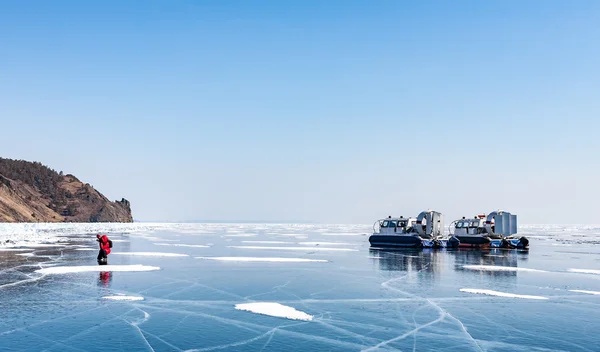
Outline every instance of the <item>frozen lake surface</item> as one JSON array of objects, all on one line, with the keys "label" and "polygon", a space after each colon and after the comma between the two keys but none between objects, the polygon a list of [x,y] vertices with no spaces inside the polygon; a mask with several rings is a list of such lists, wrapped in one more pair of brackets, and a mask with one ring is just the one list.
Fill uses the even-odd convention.
[{"label": "frozen lake surface", "polygon": [[[531,239],[529,252],[496,250],[384,251],[369,248],[368,237],[370,226],[341,225],[222,224],[141,224],[116,224],[0,225],[0,346],[6,351],[320,351],[597,351],[600,340],[600,226],[562,226],[554,225],[522,226],[518,233]],[[97,245],[93,233],[105,231],[115,242],[108,266],[96,266]]]}]

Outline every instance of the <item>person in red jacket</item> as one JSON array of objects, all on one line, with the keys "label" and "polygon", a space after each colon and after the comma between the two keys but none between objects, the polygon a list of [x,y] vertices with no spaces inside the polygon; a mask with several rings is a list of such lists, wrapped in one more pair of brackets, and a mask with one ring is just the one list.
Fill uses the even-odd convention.
[{"label": "person in red jacket", "polygon": [[106,235],[102,235],[102,237],[99,233],[97,236],[97,240],[99,243],[100,249],[98,254],[97,259],[99,265],[106,265],[107,263],[107,258],[108,254],[110,254],[112,246],[112,242]]}]

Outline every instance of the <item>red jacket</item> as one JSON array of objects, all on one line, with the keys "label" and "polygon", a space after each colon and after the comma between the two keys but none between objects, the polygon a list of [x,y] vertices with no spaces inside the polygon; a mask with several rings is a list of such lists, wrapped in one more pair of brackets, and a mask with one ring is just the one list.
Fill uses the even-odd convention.
[{"label": "red jacket", "polygon": [[100,242],[99,240],[100,248],[103,249],[104,249],[107,255],[110,254],[111,250],[110,248],[108,236],[104,235],[100,237]]}]

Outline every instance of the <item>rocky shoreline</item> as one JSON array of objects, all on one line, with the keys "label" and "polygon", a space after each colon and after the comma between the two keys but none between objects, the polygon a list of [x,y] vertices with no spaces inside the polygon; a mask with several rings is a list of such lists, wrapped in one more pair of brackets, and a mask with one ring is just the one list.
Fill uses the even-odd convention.
[{"label": "rocky shoreline", "polygon": [[62,171],[57,172],[37,162],[33,162],[0,158],[0,222],[19,223],[24,222],[31,223],[42,222],[46,223],[67,222],[133,222],[130,202],[124,198],[113,202],[108,199],[88,183],[84,183],[71,174],[63,175]]}]

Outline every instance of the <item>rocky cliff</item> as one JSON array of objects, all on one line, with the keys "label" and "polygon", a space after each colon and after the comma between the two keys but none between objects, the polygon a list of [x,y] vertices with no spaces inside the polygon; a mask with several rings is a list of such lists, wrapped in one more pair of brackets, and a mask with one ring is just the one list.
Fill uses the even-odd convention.
[{"label": "rocky cliff", "polygon": [[37,162],[32,162],[0,158],[0,222],[133,222],[129,200],[124,199],[112,202],[91,186],[82,182],[72,175],[63,175]]}]

